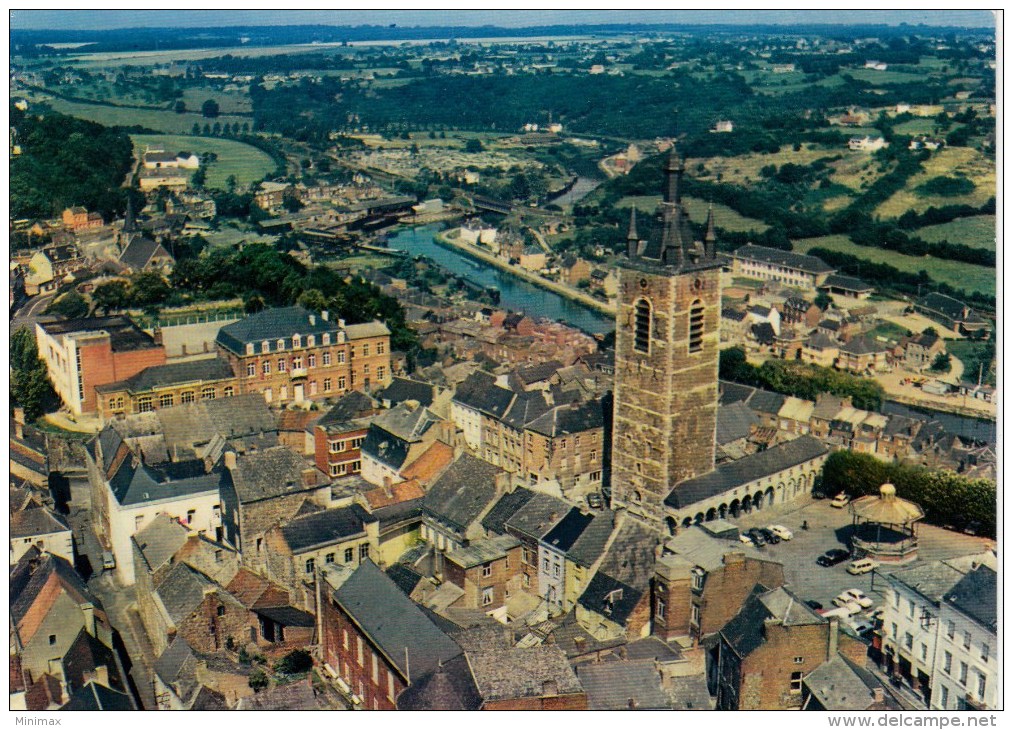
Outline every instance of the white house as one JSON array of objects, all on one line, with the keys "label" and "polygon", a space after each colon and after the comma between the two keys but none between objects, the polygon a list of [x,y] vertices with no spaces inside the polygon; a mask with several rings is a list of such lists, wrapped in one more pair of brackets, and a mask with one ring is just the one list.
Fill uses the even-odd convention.
[{"label": "white house", "polygon": [[852,137],[849,141],[849,150],[856,151],[862,151],[871,152],[890,146],[883,137],[877,137],[866,136],[862,137]]},{"label": "white house", "polygon": [[730,133],[734,131],[734,126],[732,121],[728,120],[718,120],[711,131],[715,133]]}]

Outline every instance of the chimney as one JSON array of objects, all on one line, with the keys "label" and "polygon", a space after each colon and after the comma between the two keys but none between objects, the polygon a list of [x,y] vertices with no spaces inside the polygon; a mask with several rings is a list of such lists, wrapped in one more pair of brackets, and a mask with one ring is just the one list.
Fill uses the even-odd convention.
[{"label": "chimney", "polygon": [[872,689],[872,698],[874,702],[879,703],[884,701],[884,690],[882,686],[878,686]]},{"label": "chimney", "polygon": [[833,658],[838,653],[839,629],[839,620],[835,617],[830,620],[829,628],[828,647],[828,660]]},{"label": "chimney", "polygon": [[311,313],[309,316],[309,322],[311,326],[315,326],[316,324],[316,315]]},{"label": "chimney", "polygon": [[636,710],[638,706],[638,702],[633,698],[629,698],[628,701],[628,708],[631,710]]},{"label": "chimney", "polygon": [[346,324],[344,319],[338,319],[338,327],[342,329],[346,328]]},{"label": "chimney", "polygon": [[160,327],[155,327],[153,331],[152,335],[154,342],[158,345],[163,345],[163,336],[162,331]]},{"label": "chimney", "polygon": [[554,680],[545,680],[542,684],[542,692],[543,696],[556,696],[559,694],[558,689],[558,683]]},{"label": "chimney", "polygon": [[25,420],[24,409],[20,407],[16,407],[14,410],[14,422],[15,434],[18,439],[24,439],[23,430]]},{"label": "chimney", "polygon": [[100,666],[96,666],[92,675],[92,679],[96,682],[109,688],[109,680],[108,667],[104,665]]},{"label": "chimney", "polygon": [[327,310],[323,310],[319,313],[323,321],[329,321],[329,311]]},{"label": "chimney", "polygon": [[237,465],[237,459],[235,451],[226,451],[224,454],[224,464],[227,469],[231,471],[235,470]]},{"label": "chimney", "polygon": [[94,605],[90,603],[85,603],[80,606],[83,616],[84,629],[94,638],[96,632],[94,610]]}]

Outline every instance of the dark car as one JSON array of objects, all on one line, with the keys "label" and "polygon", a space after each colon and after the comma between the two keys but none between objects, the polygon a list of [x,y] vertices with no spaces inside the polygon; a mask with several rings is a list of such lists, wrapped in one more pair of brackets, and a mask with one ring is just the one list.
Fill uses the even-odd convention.
[{"label": "dark car", "polygon": [[782,539],[772,531],[768,529],[764,528],[760,528],[759,531],[763,536],[766,541],[770,544],[778,544]]},{"label": "dark car", "polygon": [[587,500],[589,507],[596,509],[601,509],[603,506],[603,499],[599,493],[595,492],[588,495]]},{"label": "dark car", "polygon": [[841,549],[831,549],[819,557],[816,561],[820,566],[829,567],[836,565],[848,559],[850,554],[847,550]]},{"label": "dark car", "polygon": [[758,547],[762,547],[768,543],[762,531],[757,528],[749,529],[746,534],[753,542]]},{"label": "dark car", "polygon": [[807,606],[816,611],[823,609],[823,604],[817,601],[813,600],[806,600],[805,603]]}]

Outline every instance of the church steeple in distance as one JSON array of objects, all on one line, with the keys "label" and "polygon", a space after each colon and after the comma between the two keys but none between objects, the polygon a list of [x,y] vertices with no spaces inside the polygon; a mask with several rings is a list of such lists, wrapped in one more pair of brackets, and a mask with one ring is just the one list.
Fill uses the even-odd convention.
[{"label": "church steeple in distance", "polygon": [[639,245],[640,239],[637,231],[636,220],[636,206],[631,208],[629,228],[627,235],[627,255],[632,258],[639,253]]}]

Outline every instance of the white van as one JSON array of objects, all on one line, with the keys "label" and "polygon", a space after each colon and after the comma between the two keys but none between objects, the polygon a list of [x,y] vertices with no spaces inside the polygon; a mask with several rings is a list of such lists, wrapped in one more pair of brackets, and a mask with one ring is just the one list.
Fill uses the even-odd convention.
[{"label": "white van", "polygon": [[879,564],[875,561],[868,558],[864,558],[850,563],[847,569],[847,572],[854,575],[861,575],[873,571]]}]

